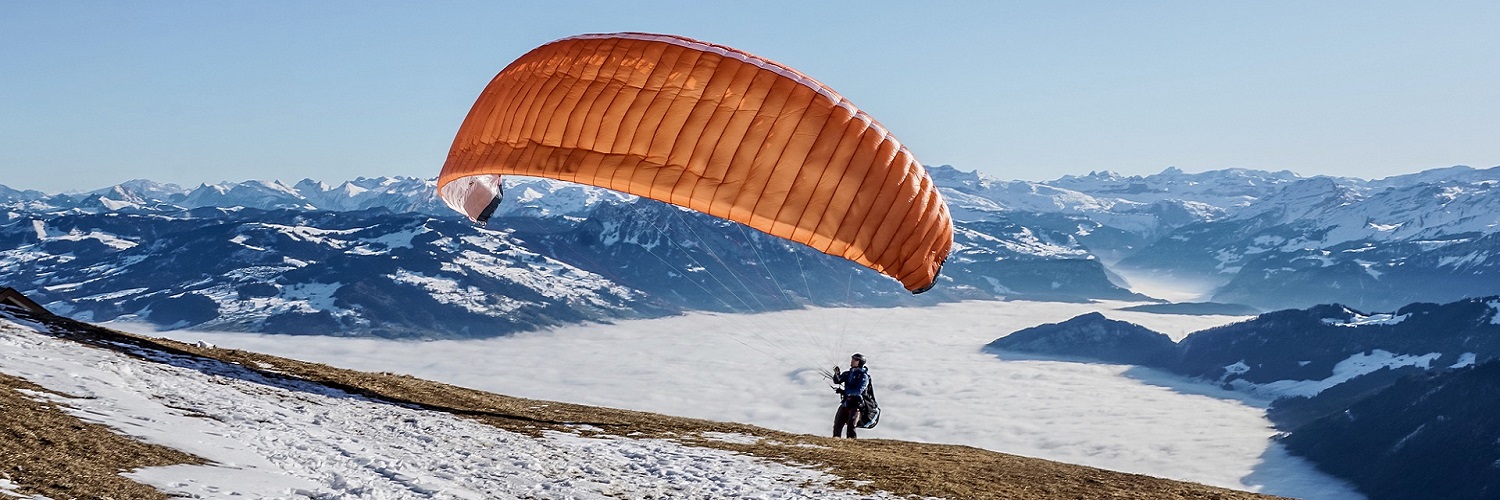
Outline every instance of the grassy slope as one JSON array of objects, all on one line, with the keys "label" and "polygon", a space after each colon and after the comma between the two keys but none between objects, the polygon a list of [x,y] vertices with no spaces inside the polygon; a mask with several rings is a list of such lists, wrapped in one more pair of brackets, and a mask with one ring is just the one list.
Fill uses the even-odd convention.
[{"label": "grassy slope", "polygon": [[[245,351],[199,347],[168,340],[133,335],[59,317],[28,318],[51,326],[57,336],[129,354],[127,346],[216,359],[258,369],[267,373],[315,382],[382,400],[452,413],[511,431],[537,435],[546,430],[578,433],[673,439],[686,444],[730,450],[778,461],[821,468],[850,481],[845,486],[865,491],[881,490],[901,494],[952,498],[1057,499],[1167,499],[1188,498],[1211,499],[1271,498],[1251,493],[1006,454],[962,446],[873,439],[853,441],[782,432],[748,425],[511,397],[389,373],[360,372]],[[20,379],[0,376],[0,479],[8,476],[26,492],[58,498],[163,498],[149,489],[125,497],[120,481],[130,482],[110,472],[177,463],[196,463],[196,457],[138,443],[77,420],[49,404],[33,402],[13,389],[39,389]],[[756,444],[738,444],[702,438],[704,432],[733,433],[761,437]],[[100,450],[110,450],[119,460],[100,461]],[[58,478],[71,478],[65,486],[56,486]],[[11,453],[11,449],[35,450],[31,453]]]}]

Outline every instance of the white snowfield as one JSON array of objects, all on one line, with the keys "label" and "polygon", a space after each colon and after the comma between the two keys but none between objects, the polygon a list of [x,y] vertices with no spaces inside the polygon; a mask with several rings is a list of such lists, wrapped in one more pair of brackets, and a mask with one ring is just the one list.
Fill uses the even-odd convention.
[{"label": "white snowfield", "polygon": [[[212,465],[145,468],[124,474],[173,495],[201,498],[317,498],[321,499],[476,498],[881,498],[831,486],[836,476],[726,451],[689,446],[669,440],[596,437],[550,431],[538,439],[446,414],[374,400],[309,383],[266,376],[232,363],[156,353],[152,362],[47,336],[44,328],[0,313],[0,371],[71,396],[65,398],[39,392],[32,397],[58,400],[80,419],[110,426],[123,434],[188,452],[212,461]],[[0,498],[16,496],[13,483],[0,470]],[[723,441],[755,439],[751,436],[717,435],[702,437]]]}]

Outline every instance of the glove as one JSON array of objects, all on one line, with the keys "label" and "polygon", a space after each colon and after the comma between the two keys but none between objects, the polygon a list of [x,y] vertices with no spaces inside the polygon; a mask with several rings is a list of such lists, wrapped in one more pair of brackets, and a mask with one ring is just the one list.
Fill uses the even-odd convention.
[{"label": "glove", "polygon": [[836,378],[841,372],[840,368],[838,366],[834,366],[833,369],[833,373]]}]

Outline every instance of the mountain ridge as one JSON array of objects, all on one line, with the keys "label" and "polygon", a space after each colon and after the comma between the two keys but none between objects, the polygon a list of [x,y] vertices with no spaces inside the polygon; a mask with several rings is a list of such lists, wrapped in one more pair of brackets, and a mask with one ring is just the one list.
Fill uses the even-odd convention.
[{"label": "mountain ridge", "polygon": [[1265,313],[1245,321],[1194,332],[1176,343],[1149,329],[1094,313],[1022,330],[994,340],[986,349],[1049,355],[1152,367],[1273,400],[1268,412],[1289,450],[1314,462],[1320,469],[1352,482],[1373,500],[1425,497],[1458,498],[1488,498],[1500,489],[1500,474],[1493,464],[1500,463],[1500,431],[1494,416],[1500,414],[1500,318],[1500,295],[1439,304],[1413,303],[1391,312],[1370,313],[1335,304]]},{"label": "mountain ridge", "polygon": [[[94,314],[113,315],[111,307],[162,327],[235,327],[304,333],[347,327],[364,334],[408,336],[463,336],[463,329],[421,332],[422,312],[383,318],[399,326],[385,334],[364,329],[377,303],[400,303],[413,287],[446,297],[428,308],[480,320],[479,307],[504,307],[495,300],[461,299],[449,290],[545,297],[524,300],[535,314],[491,332],[497,334],[571,321],[604,321],[693,310],[735,311],[733,294],[781,297],[762,311],[818,305],[889,306],[981,299],[1163,301],[1129,290],[1124,274],[1213,283],[1208,300],[1269,311],[1337,301],[1361,309],[1389,309],[1418,300],[1445,301],[1500,292],[1500,168],[1453,167],[1375,180],[1231,169],[1191,174],[1173,168],[1148,176],[1122,176],[1104,171],[1045,182],[1007,181],[943,165],[928,168],[956,214],[955,246],[934,290],[916,298],[890,292],[881,280],[842,261],[657,202],[596,188],[535,178],[506,178],[506,195],[489,230],[468,227],[436,198],[434,180],[405,177],[360,178],[335,184],[311,180],[204,184],[192,189],[140,179],[85,193],[46,195],[32,191],[0,190],[0,239],[13,249],[0,251],[0,268],[18,288],[46,301],[115,302]],[[252,295],[274,293],[309,310],[270,322],[245,317],[198,321],[196,316],[152,320],[144,295],[177,299],[232,284]],[[194,255],[221,252],[244,259],[234,271],[206,261],[174,283],[133,283],[117,280],[135,266],[151,267],[153,245],[166,245]],[[404,238],[401,227],[441,227],[435,234],[384,246],[347,237],[356,223],[374,238]],[[528,263],[482,256],[485,250],[569,257]],[[838,297],[806,286],[781,286],[804,276],[808,283],[842,283],[851,292]],[[561,295],[537,279],[561,273],[580,277]],[[280,231],[247,245],[223,241],[252,236],[236,232],[240,226]],[[386,270],[376,277],[354,275],[360,264]],[[600,292],[599,278],[633,291]],[[614,265],[629,261],[657,271],[656,275]],[[743,290],[725,291],[717,282],[749,282]],[[313,232],[321,235],[322,253],[307,246]],[[188,298],[205,315],[213,311],[202,299]],[[346,290],[337,298],[332,292],[373,279],[380,282]],[[234,304],[215,298],[219,309],[235,309]],[[250,286],[251,274],[270,280]]]}]

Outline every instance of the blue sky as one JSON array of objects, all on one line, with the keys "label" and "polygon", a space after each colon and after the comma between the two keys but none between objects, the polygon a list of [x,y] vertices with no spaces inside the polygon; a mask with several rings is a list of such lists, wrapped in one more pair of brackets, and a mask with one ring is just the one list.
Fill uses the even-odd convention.
[{"label": "blue sky", "polygon": [[1009,179],[1041,180],[1098,170],[1150,175],[1172,165],[1191,172],[1236,167],[1373,178],[1459,164],[1481,167],[1500,165],[1500,16],[1497,2],[687,2],[476,2],[232,1],[54,2],[0,1],[0,185],[51,192],[93,189],[139,177],[182,184],[260,179],[341,181],[359,176],[436,176],[459,123],[486,82],[515,57],[547,41],[585,32],[662,31],[737,47],[797,68],[838,90],[893,131],[925,164],[948,164]]}]

